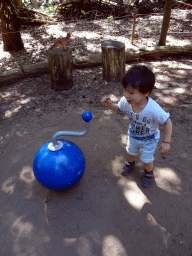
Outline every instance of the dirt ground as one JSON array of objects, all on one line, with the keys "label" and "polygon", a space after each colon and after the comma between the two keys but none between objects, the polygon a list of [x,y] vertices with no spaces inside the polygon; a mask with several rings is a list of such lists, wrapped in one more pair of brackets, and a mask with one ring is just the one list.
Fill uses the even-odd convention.
[{"label": "dirt ground", "polygon": [[[156,255],[161,256],[192,255],[192,197],[191,193],[192,187],[191,161],[192,151],[191,123],[192,119],[191,83],[192,79],[192,61],[186,58],[155,61],[142,63],[151,67],[156,74],[156,87],[153,92],[152,97],[160,103],[165,110],[170,112],[173,123],[173,133],[170,153],[162,156],[157,149],[155,154],[154,183],[149,189],[142,188],[140,184],[143,167],[138,155],[136,167],[132,174],[126,177],[121,176],[120,170],[128,156],[125,149],[127,135],[128,121],[124,115],[113,113],[101,104],[101,98],[108,93],[115,102],[122,96],[123,90],[119,83],[107,83],[102,80],[102,67],[78,70],[74,70],[74,85],[71,91],[63,92],[56,92],[50,89],[50,81],[49,74],[27,79],[0,89],[1,99],[0,150],[1,172],[0,206],[1,234],[1,255],[34,256],[72,255],[77,256],[115,256]],[[80,131],[84,129],[84,123],[80,115],[86,110],[92,111],[93,116],[89,133],[83,137],[65,137],[78,145],[84,153],[87,162],[84,174],[79,184],[68,191],[58,192],[51,191],[43,187],[35,180],[32,167],[34,157],[39,148],[48,141],[52,139],[53,134],[61,130],[73,130]],[[125,65],[127,69],[132,65]]]},{"label": "dirt ground", "polygon": [[[155,154],[154,183],[149,189],[143,189],[140,184],[143,167],[138,155],[135,170],[127,177],[121,176],[120,171],[127,157],[125,148],[127,139],[128,119],[122,114],[113,113],[102,105],[101,100],[104,95],[108,95],[116,102],[123,94],[123,89],[120,83],[108,83],[102,80],[102,68],[78,69],[73,70],[74,86],[69,92],[58,92],[51,90],[51,86],[49,74],[22,80],[7,87],[0,88],[0,160],[1,164],[0,195],[0,255],[5,256],[130,256],[192,256],[192,250],[192,160],[192,134],[191,130],[192,118],[192,60],[188,57],[175,59],[171,58],[153,61],[138,62],[149,66],[156,73],[156,87],[151,95],[164,109],[170,113],[173,124],[173,131],[171,147],[171,152],[165,155],[161,155],[158,148]],[[80,115],[86,110],[92,111],[93,116],[89,133],[83,137],[63,137],[76,143],[82,150],[86,159],[86,168],[80,183],[68,191],[55,192],[42,187],[34,178],[32,166],[35,155],[41,146],[48,142],[57,131],[63,130],[84,131],[84,123]],[[112,24],[104,22],[86,24],[66,25],[57,29],[53,26],[52,36],[46,28],[38,29],[37,33],[26,33],[22,35],[26,45],[25,57],[18,54],[13,56],[2,51],[2,43],[0,49],[1,71],[8,70],[26,62],[31,63],[44,60],[46,56],[46,50],[51,44],[54,38],[63,34],[68,26],[76,37],[79,48],[75,48],[75,54],[83,55],[100,51],[100,41],[104,39],[113,39],[130,43],[132,22],[126,21],[116,21]],[[182,31],[176,34],[168,34],[168,44],[175,45],[190,44],[190,36],[191,24],[182,17],[182,12],[173,17],[169,31],[173,32]],[[150,46],[156,44],[159,36],[159,32],[151,33],[147,24],[156,23],[159,16],[148,16],[145,21],[141,16],[139,20],[143,35],[137,30],[135,44],[139,46],[144,45]],[[81,38],[88,44],[79,44]],[[163,127],[161,127],[161,141],[163,137]],[[126,70],[133,65],[126,65]],[[186,33],[185,41],[182,32]]]}]

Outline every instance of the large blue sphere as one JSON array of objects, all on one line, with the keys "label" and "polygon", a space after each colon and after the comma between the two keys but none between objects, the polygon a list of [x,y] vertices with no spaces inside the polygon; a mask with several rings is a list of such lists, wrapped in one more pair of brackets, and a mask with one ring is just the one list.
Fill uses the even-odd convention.
[{"label": "large blue sphere", "polygon": [[34,174],[38,182],[39,182],[45,187],[49,189],[58,191],[63,190],[70,188],[76,184],[80,180],[83,175],[85,168],[86,163],[84,155],[81,150],[76,144],[72,142],[67,140],[60,139],[58,140],[63,142],[63,146],[60,150],[54,151],[48,150],[48,146],[50,142],[48,142],[41,147],[37,153],[34,159],[33,168]]}]

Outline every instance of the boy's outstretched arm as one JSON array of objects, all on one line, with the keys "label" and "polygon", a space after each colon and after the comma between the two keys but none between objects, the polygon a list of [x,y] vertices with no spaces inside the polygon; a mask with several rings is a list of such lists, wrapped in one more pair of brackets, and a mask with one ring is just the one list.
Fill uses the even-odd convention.
[{"label": "boy's outstretched arm", "polygon": [[160,150],[162,154],[167,153],[170,151],[170,146],[172,131],[172,123],[170,117],[164,124],[164,139],[159,148],[159,150]]},{"label": "boy's outstretched arm", "polygon": [[105,97],[102,99],[102,103],[108,108],[115,112],[120,113],[121,111],[118,106],[118,105],[113,103],[110,99],[109,97]]}]

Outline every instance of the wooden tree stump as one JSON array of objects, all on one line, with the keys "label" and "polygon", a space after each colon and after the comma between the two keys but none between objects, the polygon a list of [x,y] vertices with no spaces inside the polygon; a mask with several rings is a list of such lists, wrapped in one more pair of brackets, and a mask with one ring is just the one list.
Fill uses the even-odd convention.
[{"label": "wooden tree stump", "polygon": [[102,51],[102,63],[103,75],[103,79],[109,82],[120,82],[122,79],[125,73],[125,44],[117,41],[104,41],[101,43]]},{"label": "wooden tree stump", "polygon": [[72,61],[72,49],[68,48],[65,52],[62,47],[58,47],[60,48],[56,48],[49,50],[48,51],[48,60],[51,77],[51,88],[57,91],[68,90],[72,88],[73,84],[73,76],[72,72],[73,68]]}]

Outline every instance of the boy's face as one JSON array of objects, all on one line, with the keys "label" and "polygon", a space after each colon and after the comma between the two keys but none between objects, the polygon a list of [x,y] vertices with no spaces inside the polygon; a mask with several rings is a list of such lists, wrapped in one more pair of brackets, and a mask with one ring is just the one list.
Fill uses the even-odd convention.
[{"label": "boy's face", "polygon": [[138,105],[142,104],[146,100],[149,95],[149,93],[144,94],[140,92],[139,91],[138,89],[134,89],[130,87],[127,87],[124,92],[124,95],[127,100],[128,103],[132,105]]}]

